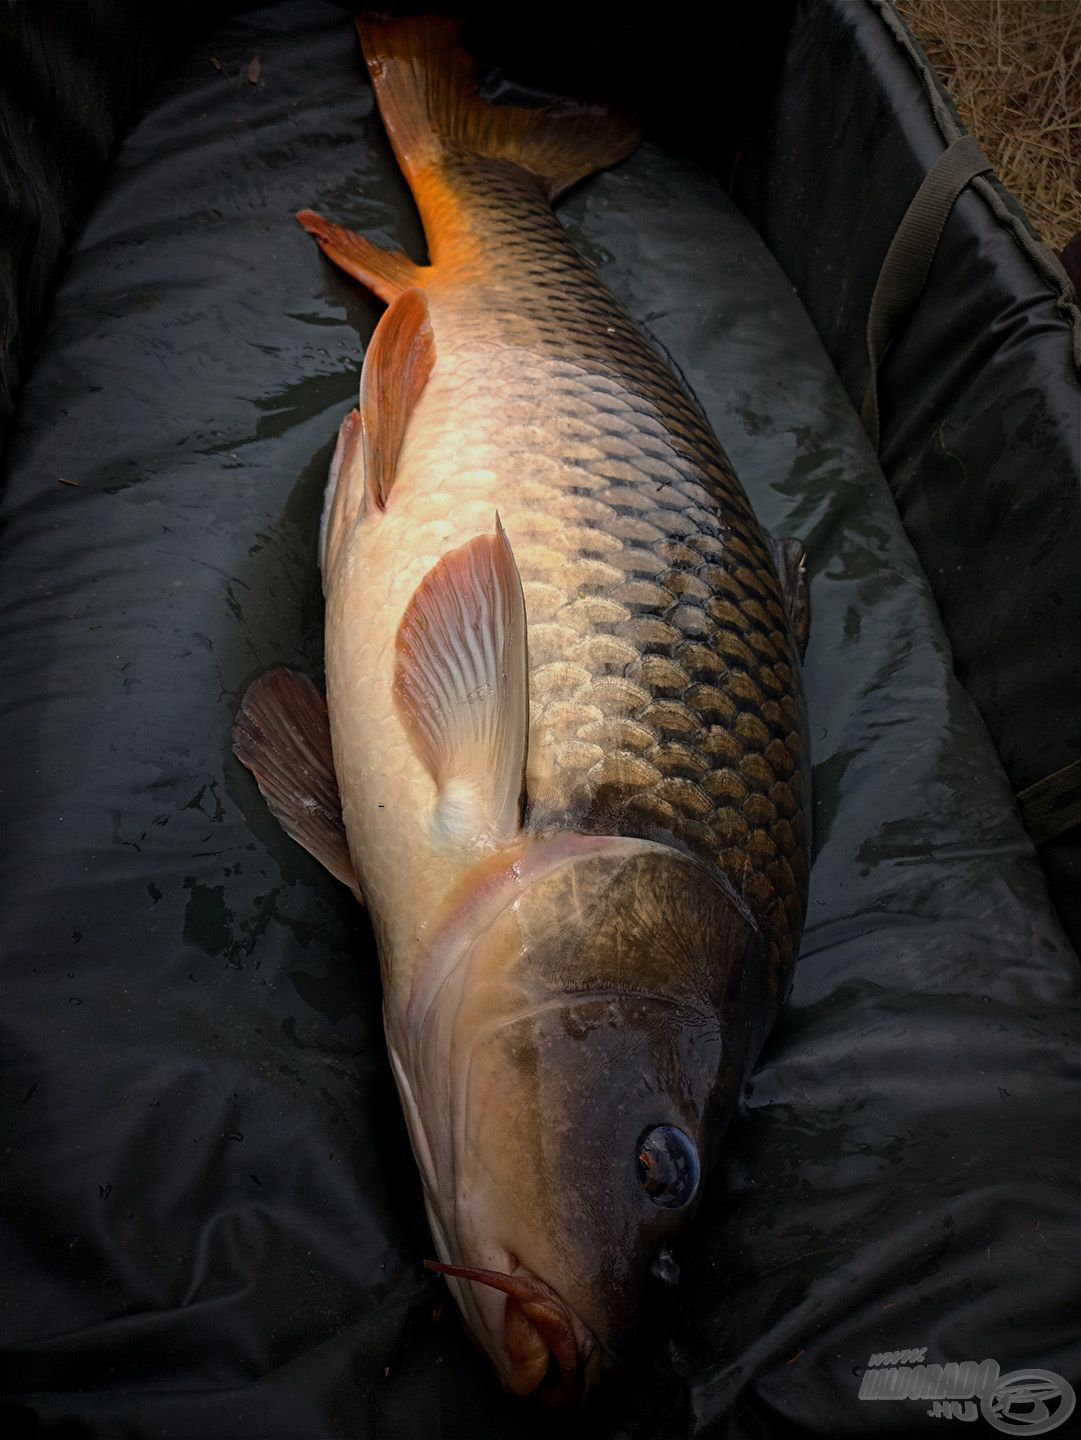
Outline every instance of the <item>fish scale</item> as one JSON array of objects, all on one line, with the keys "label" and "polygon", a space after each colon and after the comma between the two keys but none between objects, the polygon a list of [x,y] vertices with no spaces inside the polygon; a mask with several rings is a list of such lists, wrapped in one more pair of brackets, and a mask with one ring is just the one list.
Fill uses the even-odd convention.
[{"label": "fish scale", "polygon": [[[539,832],[558,827],[670,839],[724,873],[769,931],[771,988],[776,994],[787,982],[803,917],[807,872],[805,751],[795,643],[766,543],[740,484],[696,403],[573,247],[530,178],[499,162],[468,158],[446,173],[477,238],[470,260],[429,284],[428,297],[439,358],[417,425],[441,431],[465,463],[420,472],[406,459],[398,483],[430,489],[449,516],[473,469],[492,469],[507,479],[498,503],[522,577],[528,616],[531,718],[527,827]],[[536,433],[536,416],[558,405],[561,424]],[[454,366],[455,382],[444,403],[439,382],[442,364]],[[565,532],[558,551],[546,542],[555,528]],[[440,443],[430,432],[422,464]]]}]

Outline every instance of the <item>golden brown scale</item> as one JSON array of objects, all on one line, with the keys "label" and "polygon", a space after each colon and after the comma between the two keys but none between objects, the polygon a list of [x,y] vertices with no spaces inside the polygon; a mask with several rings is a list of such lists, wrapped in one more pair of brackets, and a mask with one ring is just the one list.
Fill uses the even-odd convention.
[{"label": "golden brown scale", "polygon": [[[769,932],[771,990],[784,991],[802,921],[807,874],[803,721],[794,638],[766,543],[741,487],[695,402],[570,245],[535,178],[504,162],[468,157],[445,165],[436,188],[454,193],[459,231],[457,261],[429,273],[428,294],[438,353],[453,357],[460,401],[445,418],[448,446],[469,433],[471,410],[500,416],[497,465],[510,497],[517,483],[530,489],[510,531],[525,590],[529,625],[531,748],[528,828],[540,833],[560,827],[673,841],[723,871]],[[573,555],[545,548],[552,515],[580,517],[582,542]],[[563,443],[556,449],[551,425],[534,434],[536,415],[556,403]]]}]

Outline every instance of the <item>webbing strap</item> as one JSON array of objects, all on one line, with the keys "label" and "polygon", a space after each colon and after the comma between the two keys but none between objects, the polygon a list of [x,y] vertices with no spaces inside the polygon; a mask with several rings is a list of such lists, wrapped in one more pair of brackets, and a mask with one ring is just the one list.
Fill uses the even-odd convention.
[{"label": "webbing strap", "polygon": [[960,192],[976,176],[993,168],[973,136],[964,135],[946,148],[924,178],[907,209],[890,244],[878,275],[868,315],[867,340],[869,378],[861,410],[861,419],[877,450],[880,441],[877,384],[879,367],[888,348],[922,292],[948,216]]},{"label": "webbing strap", "polygon": [[1019,792],[1017,798],[1026,827],[1035,843],[1040,844],[1055,838],[1081,823],[1081,761],[1075,761]]}]

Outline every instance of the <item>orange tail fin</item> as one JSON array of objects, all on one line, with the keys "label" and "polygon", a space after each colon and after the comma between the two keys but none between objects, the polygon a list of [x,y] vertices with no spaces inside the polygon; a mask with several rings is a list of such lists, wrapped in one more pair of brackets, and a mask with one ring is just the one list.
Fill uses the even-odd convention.
[{"label": "orange tail fin", "polygon": [[579,180],[626,157],[638,144],[638,130],[628,117],[602,106],[564,102],[535,109],[489,104],[477,96],[476,67],[459,42],[460,22],[436,16],[403,18],[362,13],[355,21],[384,123],[400,166],[410,182],[449,151],[456,150],[512,162],[542,177],[553,199]]}]

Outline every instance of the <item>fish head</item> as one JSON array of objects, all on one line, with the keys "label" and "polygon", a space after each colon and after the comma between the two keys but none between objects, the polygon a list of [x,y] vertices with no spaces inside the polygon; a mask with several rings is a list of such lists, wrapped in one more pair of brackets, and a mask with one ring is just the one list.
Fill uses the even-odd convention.
[{"label": "fish head", "polygon": [[[652,841],[577,839],[581,846],[520,869],[509,889],[495,897],[428,1013],[430,1078],[443,1075],[443,1130],[430,1151],[429,1213],[447,1277],[469,1328],[493,1361],[508,1389],[557,1403],[579,1397],[619,1358],[657,1282],[679,1275],[668,1248],[697,1207],[711,1134],[724,1124],[739,1095],[764,1024],[759,931],[741,901],[688,856]],[[429,1114],[422,1118],[429,1140],[438,1122]]]}]

